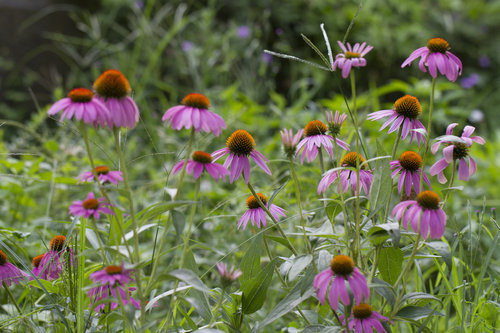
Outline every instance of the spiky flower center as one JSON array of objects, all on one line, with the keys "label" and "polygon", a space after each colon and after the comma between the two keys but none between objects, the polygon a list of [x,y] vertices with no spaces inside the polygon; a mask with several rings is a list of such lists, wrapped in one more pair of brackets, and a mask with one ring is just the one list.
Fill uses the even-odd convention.
[{"label": "spiky flower center", "polygon": [[[259,201],[258,203],[257,199],[252,195],[248,197],[246,201],[246,204],[249,209],[253,209],[260,208]],[[264,205],[268,204],[267,203],[267,197],[261,193],[257,193],[257,195]]]},{"label": "spiky flower center", "polygon": [[130,92],[131,90],[129,82],[121,72],[117,70],[111,69],[101,74],[96,80],[93,87],[99,96],[106,98],[116,98],[118,99],[126,97]]},{"label": "spiky flower center", "polygon": [[362,303],[358,305],[353,307],[353,313],[354,317],[358,319],[362,319],[369,318],[372,314],[372,308],[371,306],[367,304]]},{"label": "spiky flower center", "polygon": [[330,265],[330,267],[333,273],[337,275],[341,275],[346,276],[350,275],[354,270],[355,266],[354,262],[349,256],[343,255],[338,255],[332,259]]},{"label": "spiky flower center", "polygon": [[398,114],[410,119],[416,119],[420,115],[422,110],[419,102],[417,98],[413,96],[409,95],[405,95],[397,100],[394,104],[394,109]]},{"label": "spiky flower center", "polygon": [[245,130],[240,129],[232,133],[230,137],[227,140],[226,144],[230,151],[235,154],[239,156],[244,155],[248,155],[254,150],[255,146],[255,142],[252,136]]},{"label": "spiky flower center", "polygon": [[462,143],[458,142],[460,143],[453,143],[454,147],[453,152],[453,158],[454,160],[461,159],[467,157],[469,152],[469,148],[466,144]]},{"label": "spiky flower center", "polygon": [[84,88],[75,88],[68,93],[68,97],[70,98],[72,102],[79,102],[84,103],[89,102],[91,101],[93,97],[93,93],[91,90]]},{"label": "spiky flower center", "polygon": [[99,205],[99,204],[98,200],[93,198],[89,198],[89,199],[84,200],[82,206],[83,204],[83,208],[88,209],[97,209]]},{"label": "spiky flower center", "polygon": [[359,53],[351,52],[347,51],[344,55],[346,59],[360,58],[361,56],[361,54]]},{"label": "spiky flower center", "polygon": [[184,97],[181,103],[184,105],[200,109],[207,109],[210,107],[210,103],[208,98],[202,94],[196,93],[190,93]]},{"label": "spiky flower center", "polygon": [[325,134],[327,130],[327,126],[322,122],[318,120],[313,120],[308,123],[305,127],[304,133],[306,137],[314,136],[317,135],[321,135]]},{"label": "spiky flower center", "polygon": [[108,174],[110,170],[109,167],[105,166],[98,166],[95,168],[95,172],[99,175],[104,174]]},{"label": "spiky flower center", "polygon": [[53,237],[50,243],[50,250],[54,252],[59,252],[63,250],[63,247],[66,240],[66,237],[62,235],[58,235]]},{"label": "spiky flower center", "polygon": [[105,270],[108,275],[112,275],[121,274],[122,272],[122,267],[120,266],[114,265],[110,265],[105,268]]},{"label": "spiky flower center", "polygon": [[40,263],[44,256],[44,254],[36,256],[32,260],[32,267],[35,268],[39,267]]},{"label": "spiky flower center", "polygon": [[7,260],[7,256],[1,249],[0,251],[0,266],[6,265],[5,264],[9,261]]},{"label": "spiky flower center", "polygon": [[450,46],[448,42],[445,40],[441,38],[431,38],[427,43],[427,48],[432,52],[437,52],[445,54],[447,52],[446,51],[450,50]]},{"label": "spiky flower center", "polygon": [[412,151],[406,151],[400,155],[399,161],[401,166],[405,169],[411,171],[417,171],[422,165],[422,160],[421,156],[417,153]]},{"label": "spiky flower center", "polygon": [[417,196],[416,200],[419,205],[420,206],[426,209],[431,209],[435,210],[439,209],[439,205],[440,199],[438,195],[435,192],[427,190],[422,192]]},{"label": "spiky flower center", "polygon": [[[340,161],[340,165],[343,166],[352,167],[356,168],[358,162],[360,166],[365,160],[361,155],[355,152],[348,152]],[[361,166],[361,169],[365,169],[366,165],[362,165],[364,166]]]},{"label": "spiky flower center", "polygon": [[212,158],[211,154],[201,151],[195,151],[192,155],[192,159],[197,162],[203,163],[205,164],[210,163],[212,162]]}]

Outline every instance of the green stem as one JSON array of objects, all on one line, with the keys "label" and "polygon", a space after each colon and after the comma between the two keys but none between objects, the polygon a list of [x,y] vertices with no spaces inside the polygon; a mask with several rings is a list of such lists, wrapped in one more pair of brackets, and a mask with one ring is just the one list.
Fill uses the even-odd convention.
[{"label": "green stem", "polygon": [[215,308],[213,312],[212,318],[209,324],[208,323],[208,328],[212,327],[212,326],[216,320],[216,315],[222,305],[224,297],[224,292],[225,292],[224,288],[222,288],[220,297]]},{"label": "green stem", "polygon": [[[322,151],[320,146],[320,148],[318,148],[318,150],[319,159],[320,163],[321,176],[322,178],[325,172],[324,161],[324,160]],[[325,210],[325,216],[326,214],[326,209],[327,205],[326,201],[327,200],[323,200],[323,207]],[[321,197],[324,199],[326,198],[326,194],[324,193],[322,193]]]},{"label": "green stem", "polygon": [[[356,195],[355,206],[355,240],[354,245],[355,251],[353,251],[355,254],[355,261],[361,264],[360,236],[360,202],[359,198],[360,192],[360,173],[359,171],[360,159],[356,157],[356,180],[357,180],[355,197]],[[359,138],[358,115],[356,95],[355,78],[354,70],[352,69],[350,73],[352,99],[354,119],[354,125],[356,133],[356,137],[355,144],[356,153],[359,154]]]},{"label": "green stem", "polygon": [[372,281],[376,271],[376,267],[377,268],[380,256],[381,248],[382,250],[382,245],[377,245],[375,251],[375,256],[374,260],[369,276],[367,280],[367,282],[369,285]]},{"label": "green stem", "polygon": [[[164,245],[167,238],[168,227],[169,225],[168,223],[172,216],[169,214],[166,219],[163,233],[162,234],[158,248],[156,247],[157,237],[156,237],[158,233],[156,234],[153,246],[153,251],[151,260],[153,263],[151,272],[147,287],[149,289],[154,279],[158,265],[159,260],[161,251]],[[176,193],[173,199],[174,201],[177,199],[181,189],[186,171],[187,163],[191,154],[192,145],[194,141],[195,137],[195,132],[194,127],[191,132],[190,138],[187,145],[183,168],[182,168],[177,187]],[[155,255],[156,252],[159,255]]]},{"label": "green stem", "polygon": [[454,160],[452,164],[452,174],[448,185],[448,189],[446,192],[445,197],[443,201],[442,207],[443,209],[446,204],[451,190],[450,188],[453,186],[456,170],[456,160]]},{"label": "green stem", "polygon": [[[413,264],[414,259],[419,248],[420,234],[418,234],[415,243],[414,247],[409,259],[406,264],[400,275],[398,277],[396,281],[393,285],[395,289],[399,283],[403,280],[403,284],[401,290],[398,294],[398,295],[394,304],[393,311],[391,312],[390,319],[392,319],[397,312],[399,307],[399,304],[404,294],[404,293],[406,286],[406,277],[411,268]],[[402,279],[405,278],[404,280]]]},{"label": "green stem", "polygon": [[293,158],[292,156],[289,157],[290,165],[290,170],[295,186],[296,196],[298,204],[300,219],[301,224],[303,232],[304,241],[308,252],[313,258],[312,263],[313,261],[314,267],[316,272],[318,272],[314,259],[314,253],[312,249],[309,241],[307,237],[305,226],[305,219],[303,213],[301,199],[300,187],[297,175],[296,175]]},{"label": "green stem", "polygon": [[270,218],[280,233],[284,240],[286,240],[289,246],[289,247],[294,255],[297,256],[298,254],[290,241],[286,235],[281,228],[278,221],[276,220],[269,210],[263,203],[260,198],[257,194],[250,182],[248,182],[247,186],[253,195],[256,199],[260,206],[266,213]]},{"label": "green stem", "polygon": [[424,185],[423,178],[426,159],[429,147],[430,136],[431,136],[432,117],[434,105],[434,96],[435,90],[436,78],[432,78],[431,88],[431,92],[429,106],[429,113],[427,129],[427,133],[424,151],[424,153],[422,156],[422,171],[420,177],[421,190],[423,191],[424,189]]},{"label": "green stem", "polygon": [[[380,222],[385,223],[386,223],[388,218],[391,200],[392,195],[394,190],[394,186],[392,186],[392,179],[391,182],[391,187],[390,194],[388,197],[384,213],[384,217],[382,221]],[[402,126],[401,126],[398,131],[397,135],[391,156],[391,161],[395,159],[397,150],[399,144],[402,131]]]},{"label": "green stem", "polygon": [[119,293],[118,288],[119,287],[115,287],[115,292],[117,296],[118,302],[121,309],[123,318],[125,322],[126,322],[130,332],[132,332],[134,331],[131,321],[130,323],[129,315],[126,313],[125,308],[125,307]]},{"label": "green stem", "polygon": [[85,300],[84,285],[85,258],[84,251],[85,251],[86,235],[86,225],[87,219],[83,217],[80,221],[79,243],[78,268],[78,276],[77,303],[77,332],[84,332],[84,304]]},{"label": "green stem", "polygon": [[[140,253],[138,233],[137,232],[138,228],[137,223],[135,219],[135,211],[134,207],[133,194],[129,182],[127,166],[123,154],[120,144],[120,135],[119,128],[113,126],[113,131],[115,142],[115,147],[118,154],[119,160],[121,167],[123,175],[124,183],[128,198],[130,214],[132,225],[134,244],[135,263],[138,265],[140,264]],[[136,280],[137,288],[140,300],[141,316],[141,323],[143,323],[145,319],[145,309],[144,311],[145,300],[142,288],[141,278],[142,272],[141,268],[136,268]]]},{"label": "green stem", "polygon": [[[340,191],[339,191],[342,204],[341,207],[343,213],[344,231],[344,240],[346,248],[347,249],[351,252],[351,256],[353,256],[352,250],[349,246],[350,233],[350,229],[348,223],[348,216],[346,206],[344,203],[344,194],[341,186],[340,175],[340,170],[337,171],[338,175],[337,181],[339,185]],[[340,167],[339,151],[338,146],[334,143],[335,149],[336,161],[336,165]],[[334,230],[334,225],[332,221],[332,230]],[[336,137],[334,137],[334,140],[336,140]]]},{"label": "green stem", "polygon": [[18,305],[16,300],[8,287],[5,282],[5,280],[2,280],[2,284],[7,293],[8,296],[16,308],[19,313],[22,314],[22,312]]},{"label": "green stem", "polygon": [[196,180],[195,184],[195,188],[194,201],[191,207],[191,209],[188,222],[188,229],[186,235],[184,239],[184,243],[183,250],[179,266],[179,269],[182,269],[184,264],[185,258],[187,252],[193,224],[194,220],[194,218],[197,207],[199,196],[200,187],[200,183],[201,177]]}]

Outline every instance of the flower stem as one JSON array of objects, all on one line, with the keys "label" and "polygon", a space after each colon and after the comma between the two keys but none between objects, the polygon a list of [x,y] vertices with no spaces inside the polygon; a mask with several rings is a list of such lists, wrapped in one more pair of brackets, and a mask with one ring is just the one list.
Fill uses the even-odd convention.
[{"label": "flower stem", "polygon": [[191,209],[188,222],[188,229],[186,235],[184,239],[184,243],[183,250],[179,266],[179,269],[182,269],[184,264],[185,258],[187,251],[191,234],[195,214],[197,207],[199,197],[200,183],[201,177],[196,180],[195,184],[195,188],[194,201],[191,207]]},{"label": "flower stem", "polygon": [[376,271],[376,267],[377,268],[380,256],[381,248],[382,250],[382,245],[378,245],[375,249],[375,256],[374,260],[369,276],[367,280],[367,282],[369,285],[372,281]]},{"label": "flower stem", "polygon": [[[133,197],[132,191],[129,183],[128,172],[127,167],[120,144],[120,135],[119,128],[113,126],[113,131],[115,142],[116,151],[117,151],[123,175],[124,183],[127,193],[129,205],[130,215],[132,226],[134,242],[134,246],[135,262],[138,266],[140,263],[140,253],[138,233],[137,232],[138,228],[137,223],[135,219],[135,213]],[[144,295],[142,290],[141,275],[142,270],[139,267],[136,271],[136,276],[137,288],[140,300],[141,318],[141,322],[144,322],[145,318],[145,312],[144,308],[145,302]]]},{"label": "flower stem", "polygon": [[2,280],[2,285],[6,291],[8,296],[12,302],[19,313],[22,314],[22,312],[18,305],[16,300],[8,287],[5,282],[5,280]]},{"label": "flower stem", "polygon": [[[394,190],[394,186],[392,186],[392,179],[391,181],[391,186],[390,193],[388,197],[384,213],[384,217],[382,221],[380,222],[385,223],[386,223],[388,218],[391,199]],[[395,142],[391,156],[391,161],[395,159],[397,150],[399,144],[402,131],[402,125],[399,129]]]},{"label": "flower stem", "polygon": [[[156,247],[157,242],[158,230],[157,230],[154,241],[152,254],[151,261],[153,263],[151,272],[147,287],[148,290],[153,281],[158,265],[159,257],[161,256],[157,255],[155,256],[156,253],[160,253],[164,245],[167,238],[167,234],[168,230],[169,222],[172,217],[170,213],[166,218],[164,230],[162,234],[158,248]],[[182,186],[184,177],[186,172],[187,162],[190,156],[191,151],[195,136],[195,132],[194,127],[191,132],[190,138],[187,145],[183,168],[182,168],[177,187],[176,193],[173,199],[175,201],[178,197],[180,190]]]},{"label": "flower stem", "polygon": [[409,259],[406,264],[400,275],[398,277],[396,281],[393,286],[396,288],[399,283],[403,280],[403,284],[401,290],[398,294],[398,295],[394,304],[393,310],[389,318],[392,319],[397,312],[399,305],[400,302],[404,294],[405,289],[406,285],[406,279],[404,280],[402,279],[407,277],[406,276],[410,270],[413,264],[414,259],[419,248],[420,234],[421,233],[419,233],[415,242],[414,247]]},{"label": "flower stem", "polygon": [[451,191],[451,188],[453,185],[454,180],[456,171],[456,160],[453,160],[452,169],[452,174],[448,185],[448,189],[446,192],[445,197],[443,201],[442,208],[446,205],[449,195]]},{"label": "flower stem", "polygon": [[247,186],[253,195],[256,199],[262,209],[263,209],[273,222],[283,238],[283,239],[287,241],[289,247],[294,255],[298,254],[290,241],[279,225],[279,223],[274,217],[269,210],[263,203],[260,199],[250,182],[248,182]]},{"label": "flower stem", "polygon": [[225,289],[223,288],[222,288],[220,297],[215,308],[213,312],[212,318],[209,324],[208,323],[208,328],[212,327],[212,326],[216,320],[216,315],[219,310],[221,307],[223,302]]},{"label": "flower stem", "polygon": [[296,175],[293,158],[292,156],[289,157],[290,165],[290,171],[295,184],[296,196],[298,204],[300,219],[301,225],[302,227],[304,240],[307,250],[312,257],[313,255],[313,262],[315,269],[316,273],[318,271],[314,261],[314,253],[311,247],[309,240],[308,240],[305,228],[305,219],[303,213],[301,199],[300,187],[297,175]]},{"label": "flower stem", "polygon": [[427,129],[427,133],[425,145],[424,152],[422,156],[423,161],[422,162],[422,171],[420,177],[421,190],[423,191],[424,189],[424,184],[423,180],[424,170],[426,159],[429,147],[429,143],[430,139],[432,122],[432,116],[434,105],[434,96],[435,90],[436,78],[433,78],[432,81],[431,86],[431,90],[429,106],[429,115]]},{"label": "flower stem", "polygon": [[[360,234],[360,202],[359,198],[360,192],[360,172],[359,168],[360,160],[357,156],[356,161],[356,190],[355,197],[356,195],[355,206],[355,238],[354,247],[355,261],[361,263]],[[352,108],[354,116],[354,125],[356,133],[355,138],[355,145],[356,153],[359,154],[359,134],[357,105],[356,94],[355,77],[354,70],[351,70],[350,75],[351,86],[352,102],[353,106]]]},{"label": "flower stem", "polygon": [[84,332],[84,304],[85,300],[84,289],[84,282],[85,260],[85,255],[84,255],[86,239],[86,225],[87,219],[83,217],[80,221],[79,243],[78,264],[78,278],[77,301],[77,332]]},{"label": "flower stem", "polygon": [[[352,248],[349,247],[350,234],[350,230],[348,222],[348,213],[346,207],[344,203],[344,194],[341,182],[340,169],[336,172],[338,173],[338,177],[337,179],[339,186],[338,185],[341,200],[342,204],[341,206],[343,214],[344,230],[344,240],[346,248],[347,250],[348,248],[352,257],[353,255]],[[339,150],[337,145],[335,144],[336,163],[340,168]],[[334,230],[334,225],[332,221],[332,230]]]}]

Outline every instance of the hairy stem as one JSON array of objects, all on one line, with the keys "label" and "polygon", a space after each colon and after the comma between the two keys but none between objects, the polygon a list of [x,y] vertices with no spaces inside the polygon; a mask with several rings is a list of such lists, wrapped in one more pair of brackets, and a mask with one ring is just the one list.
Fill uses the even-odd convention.
[{"label": "hairy stem", "polygon": [[446,192],[445,197],[443,201],[442,207],[443,209],[446,204],[451,190],[450,188],[453,186],[456,170],[456,160],[453,160],[452,167],[452,174],[448,185],[448,189]]},{"label": "hairy stem", "polygon": [[435,90],[436,78],[433,78],[432,81],[431,86],[431,90],[429,106],[429,113],[427,129],[427,133],[425,145],[424,152],[422,155],[422,172],[420,176],[420,180],[421,188],[422,192],[424,189],[424,185],[423,178],[426,159],[429,147],[430,138],[431,132],[432,120],[432,116],[434,105],[434,96]]},{"label": "hairy stem", "polygon": [[85,300],[84,289],[84,282],[85,260],[85,255],[84,255],[86,239],[86,225],[87,219],[83,217],[80,221],[79,243],[78,264],[78,276],[77,303],[77,332],[84,332],[84,304]]},{"label": "hairy stem", "polygon": [[[386,205],[384,213],[384,217],[381,223],[386,223],[388,218],[391,200],[392,195],[394,190],[394,186],[392,186],[392,179],[391,181],[391,188]],[[399,144],[402,131],[402,126],[401,126],[398,131],[397,135],[391,156],[391,161],[395,159],[397,150]]]}]

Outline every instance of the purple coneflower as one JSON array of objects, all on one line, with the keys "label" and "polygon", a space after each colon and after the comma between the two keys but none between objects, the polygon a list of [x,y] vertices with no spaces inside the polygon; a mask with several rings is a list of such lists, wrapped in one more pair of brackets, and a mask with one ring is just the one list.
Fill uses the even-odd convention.
[{"label": "purple coneflower", "polygon": [[230,183],[232,183],[239,178],[242,173],[244,174],[245,183],[248,184],[250,176],[250,165],[248,157],[249,155],[261,169],[268,174],[272,176],[271,172],[266,163],[268,160],[259,152],[255,148],[255,142],[252,136],[246,131],[241,129],[232,133],[226,142],[226,147],[212,153],[213,161],[217,160],[223,156],[229,155],[224,163],[224,167],[230,170]]},{"label": "purple coneflower", "polygon": [[342,49],[343,53],[337,54],[333,66],[334,72],[337,68],[342,69],[342,78],[348,78],[349,74],[352,67],[362,67],[366,66],[366,59],[363,58],[367,53],[373,49],[373,46],[366,45],[366,41],[361,44],[355,43],[353,48],[348,42],[346,47],[341,41],[337,41],[338,45]]},{"label": "purple coneflower", "polygon": [[29,275],[18,268],[14,265],[8,261],[7,255],[0,249],[0,284],[1,286],[4,282],[6,286],[10,286],[12,283],[17,284],[27,276]]},{"label": "purple coneflower", "polygon": [[52,105],[47,112],[50,117],[62,111],[60,120],[75,118],[76,119],[90,125],[104,127],[107,123],[110,116],[110,112],[103,103],[96,98],[91,90],[83,88],[75,88],[69,92],[68,97],[61,99]]},{"label": "purple coneflower", "polygon": [[[477,167],[475,160],[469,155],[469,149],[474,141],[479,144],[485,144],[485,140],[479,136],[471,136],[475,129],[473,126],[465,126],[461,137],[452,135],[453,129],[459,124],[455,123],[451,123],[447,128],[445,136],[437,138],[437,142],[431,146],[431,150],[433,154],[436,154],[441,144],[445,144],[446,146],[443,150],[443,158],[439,160],[431,167],[430,172],[432,176],[437,175],[440,183],[446,183],[447,180],[443,172],[446,167],[454,161],[459,160],[458,165],[459,179],[467,181],[469,177],[475,174]],[[469,160],[469,166],[467,163],[467,157]]]},{"label": "purple coneflower", "polygon": [[114,214],[112,210],[108,207],[112,205],[106,202],[104,197],[96,199],[93,192],[89,192],[87,198],[81,202],[81,200],[75,201],[69,206],[69,214],[76,216],[83,216],[84,218],[88,218],[92,217],[98,219],[100,218],[100,213],[107,214]]},{"label": "purple coneflower", "polygon": [[[257,228],[261,228],[261,222],[264,227],[266,226],[266,213],[257,200],[253,195],[252,195],[247,198],[246,203],[248,209],[242,216],[239,221],[238,226],[238,230],[243,224],[243,229],[244,231],[249,220],[251,221],[252,225],[256,226]],[[260,193],[256,193],[262,202],[269,210],[275,219],[279,221],[281,216],[285,217],[285,210],[273,204],[268,207],[268,202],[266,196]]]},{"label": "purple coneflower", "polygon": [[38,276],[39,276],[41,269],[40,263],[44,256],[44,254],[36,256],[32,260],[32,271],[33,275]]},{"label": "purple coneflower", "polygon": [[167,110],[162,117],[162,121],[167,121],[171,123],[174,130],[181,130],[183,127],[187,129],[194,128],[197,133],[201,130],[207,133],[212,132],[213,135],[218,136],[222,133],[222,129],[226,129],[226,125],[222,117],[208,110],[210,107],[209,99],[204,95],[197,93],[190,93],[184,97],[181,103],[182,105],[175,106]]},{"label": "purple coneflower", "polygon": [[251,31],[249,27],[245,25],[243,25],[238,27],[237,32],[238,37],[242,39],[245,39],[249,37],[251,33]]},{"label": "purple coneflower", "polygon": [[284,130],[280,131],[283,145],[285,153],[288,157],[292,157],[295,155],[297,146],[303,135],[304,131],[305,130],[301,129],[294,135],[292,130],[290,129],[282,129]]},{"label": "purple coneflower", "polygon": [[304,148],[301,155],[301,163],[303,163],[305,157],[307,157],[307,162],[313,161],[316,157],[319,149],[323,146],[330,156],[333,158],[333,145],[332,141],[336,140],[335,141],[338,146],[345,150],[349,150],[349,146],[344,142],[338,139],[326,134],[327,130],[327,126],[322,122],[318,120],[313,120],[308,123],[305,127],[304,132],[305,138],[301,140],[297,146],[297,150],[296,154],[298,155],[301,149]]},{"label": "purple coneflower", "polygon": [[414,131],[417,129],[426,133],[425,129],[421,122],[417,119],[420,115],[422,110],[419,102],[416,97],[409,95],[405,95],[397,100],[391,110],[385,110],[377,111],[367,115],[367,119],[372,120],[376,120],[389,117],[380,129],[380,131],[392,123],[391,127],[389,128],[388,133],[391,133],[397,130],[402,126],[401,135],[401,139],[404,140],[411,131],[410,143],[416,138],[419,145],[421,141],[425,142],[425,135],[418,131]]},{"label": "purple coneflower", "polygon": [[[377,333],[386,333],[386,330],[380,322],[382,320],[389,321],[389,318],[383,316],[377,312],[373,310],[371,306],[367,304],[363,303],[353,307],[352,313],[348,320],[348,324],[349,330],[359,333],[372,333],[374,328]],[[345,325],[345,313],[339,317],[339,318],[343,325]]]},{"label": "purple coneflower", "polygon": [[65,255],[66,252],[69,252],[70,264],[73,265],[73,252],[67,245],[65,246],[66,241],[66,237],[62,235],[58,235],[53,237],[50,243],[48,252],[44,254],[40,261],[38,265],[38,277],[42,279],[49,280],[54,280],[58,278],[62,272],[66,264],[68,264]]},{"label": "purple coneflower", "polygon": [[433,239],[438,239],[443,236],[447,218],[445,213],[439,206],[440,198],[434,191],[423,191],[417,195],[416,200],[409,200],[401,202],[395,206],[392,212],[393,217],[397,220],[403,219],[403,225],[405,229],[408,229],[408,222],[411,222],[412,231],[420,233],[423,239],[428,239],[430,229],[430,237]]},{"label": "purple coneflower", "polygon": [[[121,287],[133,281],[134,281],[131,276],[133,270],[124,268],[123,264],[120,266],[112,265],[108,266],[101,270],[90,274],[89,278],[100,285],[100,286],[90,289],[88,295],[91,300],[90,308],[92,308],[96,302],[97,303],[111,296],[116,299],[120,299],[124,306],[130,302],[136,309],[140,309],[140,303],[130,296],[129,299],[129,294],[134,288],[129,288],[127,292]],[[101,303],[94,307],[95,312],[99,312],[105,308],[106,304],[105,303]],[[111,302],[111,310],[118,308],[118,302]]]},{"label": "purple coneflower", "polygon": [[[398,193],[401,194],[404,187],[407,196],[410,197],[412,186],[417,194],[420,193],[420,177],[422,172],[422,164],[423,162],[421,157],[418,153],[411,151],[406,151],[400,155],[399,159],[390,162],[390,166],[393,171],[391,175],[393,179],[399,174],[398,187]],[[423,179],[431,189],[429,179],[424,171]]]},{"label": "purple coneflower", "polygon": [[328,126],[328,130],[333,137],[337,137],[339,135],[343,122],[346,120],[347,116],[345,113],[340,114],[338,110],[337,110],[334,116],[333,111],[326,112],[327,122]]},{"label": "purple coneflower", "polygon": [[[230,172],[223,166],[213,162],[212,156],[208,153],[201,151],[195,151],[192,155],[192,160],[187,161],[186,171],[188,174],[192,174],[195,179],[199,178],[204,169],[217,181],[220,179],[224,179]],[[184,164],[184,161],[181,161],[174,166],[173,170],[172,170],[174,174],[178,173],[182,168]]]},{"label": "purple coneflower", "polygon": [[[318,186],[318,194],[325,192],[328,187],[340,176],[340,181],[338,185],[339,191],[346,192],[349,190],[349,184],[353,192],[357,195],[357,176],[355,171],[347,169],[339,170],[332,169],[326,172],[324,176],[321,180]],[[349,152],[340,160],[339,167],[345,167],[356,168],[358,163],[361,167],[359,171],[360,189],[363,189],[368,196],[373,177],[371,170],[366,170],[366,165],[361,165],[365,160],[361,155],[355,152]]]},{"label": "purple coneflower", "polygon": [[354,296],[355,304],[359,305],[363,299],[369,299],[370,292],[365,277],[355,265],[353,261],[349,256],[343,255],[337,255],[332,259],[329,267],[316,275],[313,285],[316,291],[321,304],[325,305],[325,299],[328,287],[330,286],[329,297],[329,305],[333,310],[337,310],[339,298],[346,307],[351,303],[347,288],[344,282],[348,282],[350,288]]},{"label": "purple coneflower", "polygon": [[462,64],[459,58],[449,51],[450,49],[449,43],[445,40],[441,38],[433,38],[428,41],[426,46],[419,48],[411,53],[409,57],[405,60],[401,66],[402,68],[410,64],[414,60],[420,57],[419,67],[422,72],[427,72],[426,66],[427,67],[432,77],[436,79],[439,70],[441,74],[446,76],[453,83],[462,72]]},{"label": "purple coneflower", "polygon": [[123,74],[119,70],[111,69],[102,73],[95,81],[93,87],[97,94],[100,101],[106,106],[110,113],[108,124],[109,128],[118,127],[127,127],[132,129],[139,120],[139,111],[133,99],[129,96],[131,92],[131,88],[129,82]]},{"label": "purple coneflower", "polygon": [[[109,167],[105,166],[98,166],[95,168],[95,172],[97,175],[100,183],[104,184],[108,182],[118,185],[118,181],[123,181],[123,173],[120,171],[110,171]],[[95,180],[94,173],[91,171],[87,171],[78,176],[79,183],[87,182],[91,182]]]},{"label": "purple coneflower", "polygon": [[221,282],[224,289],[228,287],[242,275],[242,271],[233,267],[230,270],[227,266],[227,265],[221,262],[217,262],[216,265],[219,274],[221,278]]}]

